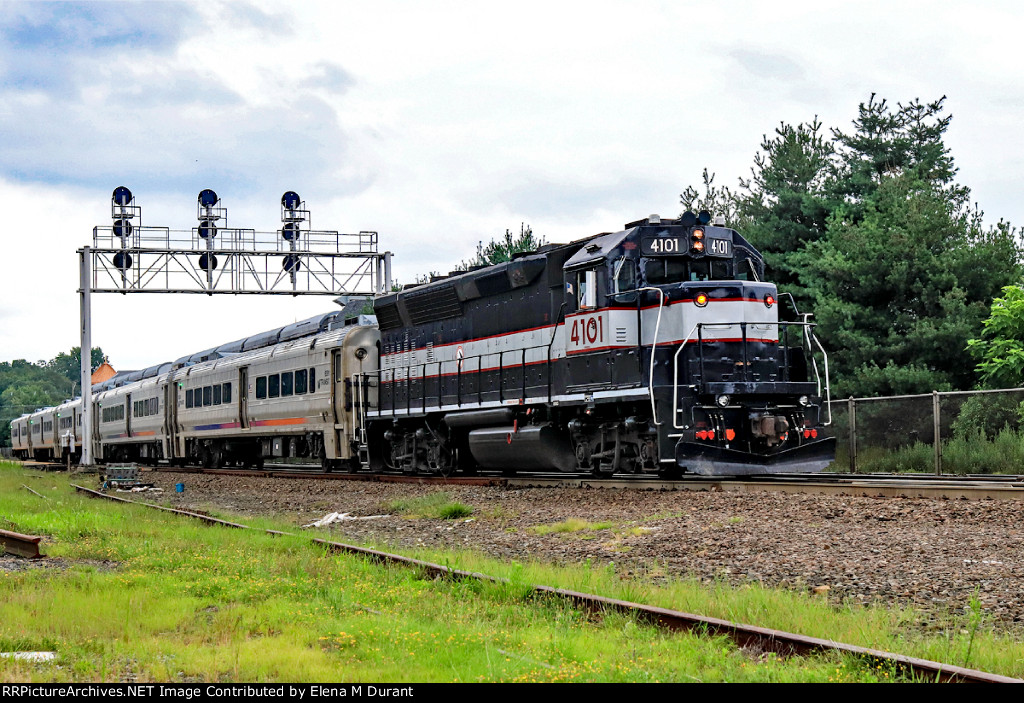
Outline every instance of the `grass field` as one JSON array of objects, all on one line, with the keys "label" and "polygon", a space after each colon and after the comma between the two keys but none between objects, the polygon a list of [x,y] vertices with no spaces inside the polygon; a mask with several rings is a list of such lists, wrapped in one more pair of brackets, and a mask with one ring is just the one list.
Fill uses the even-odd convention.
[{"label": "grass field", "polygon": [[[497,585],[431,579],[412,568],[379,565],[361,558],[329,554],[303,536],[283,537],[217,527],[158,511],[97,501],[74,493],[64,475],[27,478],[18,466],[0,464],[0,527],[46,536],[47,567],[0,571],[0,651],[56,651],[55,663],[35,664],[0,659],[0,681],[306,681],[385,682],[458,681],[887,681],[896,673],[856,659],[827,656],[787,659],[741,651],[727,639],[665,633],[621,615],[589,616],[558,601],[536,598],[527,584],[544,583],[894,651],[1012,675],[1024,675],[1024,646],[988,632],[978,613],[927,637],[915,635],[913,612],[839,607],[820,598],[759,587],[735,588],[684,581],[667,582],[654,564],[646,574],[625,579],[613,569],[500,563],[471,553],[421,553],[414,556],[511,579],[509,584]],[[441,514],[438,504],[409,506],[410,514]],[[294,525],[242,519],[248,525],[294,530]],[[49,497],[44,500],[21,488],[22,482]]]}]

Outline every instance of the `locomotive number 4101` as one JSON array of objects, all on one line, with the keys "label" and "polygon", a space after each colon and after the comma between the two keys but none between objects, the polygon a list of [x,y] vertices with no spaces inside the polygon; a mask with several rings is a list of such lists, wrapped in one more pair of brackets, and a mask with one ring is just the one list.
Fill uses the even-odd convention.
[{"label": "locomotive number 4101", "polygon": [[606,331],[607,325],[604,313],[595,313],[575,316],[566,321],[568,331],[567,342],[567,351],[572,352],[585,351],[606,346],[607,335]]}]

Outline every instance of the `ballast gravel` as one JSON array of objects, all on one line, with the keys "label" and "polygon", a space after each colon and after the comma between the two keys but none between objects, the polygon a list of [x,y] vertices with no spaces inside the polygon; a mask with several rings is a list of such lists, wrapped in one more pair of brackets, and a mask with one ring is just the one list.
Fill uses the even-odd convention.
[{"label": "ballast gravel", "polygon": [[[414,547],[465,548],[502,560],[613,564],[620,572],[728,581],[735,584],[754,582],[825,594],[831,602],[879,602],[920,607],[925,616],[964,612],[976,593],[983,610],[999,629],[1024,630],[1024,501],[964,500],[816,495],[773,492],[650,491],[627,489],[527,488],[428,485],[151,472],[145,478],[165,490],[161,498],[179,508],[224,511],[239,515],[274,515],[298,527],[336,511],[357,516],[388,515],[374,520],[345,520],[311,532],[342,541],[401,551]],[[388,504],[442,491],[474,510],[470,517],[450,520],[402,515],[388,510]],[[591,525],[574,531],[540,533],[536,528],[570,521],[585,521]],[[183,494],[174,492],[176,482],[186,485]]]}]

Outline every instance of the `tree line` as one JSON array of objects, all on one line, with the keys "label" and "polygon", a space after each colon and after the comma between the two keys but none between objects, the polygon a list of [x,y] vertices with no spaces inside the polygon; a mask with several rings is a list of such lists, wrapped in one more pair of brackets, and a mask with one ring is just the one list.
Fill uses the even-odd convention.
[{"label": "tree line", "polygon": [[[49,361],[30,362],[23,359],[0,363],[0,446],[11,446],[10,422],[16,418],[40,408],[54,406],[79,395],[81,391],[80,380],[81,347],[74,347],[68,352],[62,352]],[[102,350],[97,347],[91,350],[91,367],[94,372],[103,362],[104,358]]]},{"label": "tree line", "polygon": [[[992,341],[1024,331],[1024,309],[1020,292],[1022,250],[1017,231],[1006,221],[986,225],[968,187],[956,181],[957,168],[944,138],[952,118],[944,108],[945,97],[931,102],[914,101],[892,105],[874,95],[860,105],[849,129],[825,128],[817,118],[795,125],[783,123],[761,141],[748,178],[740,178],[735,188],[714,184],[715,175],[704,171],[702,187],[689,187],[679,196],[684,209],[706,209],[726,216],[730,226],[744,234],[765,256],[770,279],[794,295],[801,312],[813,312],[818,336],[829,351],[835,397],[924,393],[934,390],[964,390],[992,382],[1020,384],[1024,370],[1024,348],[1019,337],[1013,350]],[[986,321],[995,310],[1017,309],[1017,326]],[[1016,365],[1017,375],[992,373],[996,364],[987,354],[1010,356],[1000,369]],[[1011,302],[991,307],[1001,293]]]}]

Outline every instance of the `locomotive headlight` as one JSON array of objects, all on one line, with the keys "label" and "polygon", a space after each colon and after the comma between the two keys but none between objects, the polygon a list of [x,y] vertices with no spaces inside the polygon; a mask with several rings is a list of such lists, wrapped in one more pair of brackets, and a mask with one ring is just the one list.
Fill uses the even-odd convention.
[{"label": "locomotive headlight", "polygon": [[700,292],[702,293],[698,293],[694,299],[694,303],[699,307],[703,307],[707,305],[708,301],[708,297],[706,293]]},{"label": "locomotive headlight", "polygon": [[799,397],[798,401],[801,406],[805,406],[805,407],[809,405],[810,401],[809,397],[806,395],[804,395]]},{"label": "locomotive headlight", "polygon": [[728,407],[731,399],[729,395],[724,394],[722,395],[718,395],[715,400],[717,405],[722,408]]},{"label": "locomotive headlight", "polygon": [[691,236],[695,240],[700,240],[704,238],[704,230],[698,228],[694,230]]}]

